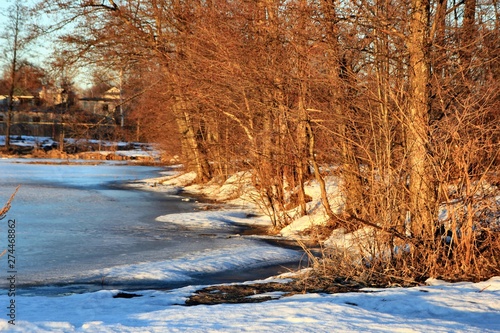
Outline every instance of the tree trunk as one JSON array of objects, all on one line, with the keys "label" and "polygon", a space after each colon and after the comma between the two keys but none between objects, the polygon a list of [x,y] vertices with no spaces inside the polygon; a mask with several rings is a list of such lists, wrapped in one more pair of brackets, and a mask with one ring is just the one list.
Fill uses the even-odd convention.
[{"label": "tree trunk", "polygon": [[408,156],[409,178],[409,194],[410,230],[413,236],[419,236],[427,239],[433,235],[433,222],[436,217],[433,213],[435,198],[434,188],[431,165],[427,149],[429,124],[429,98],[428,85],[430,81],[429,54],[428,56],[429,13],[430,9],[429,0],[412,0],[412,11],[408,44],[410,70],[409,81],[410,86],[409,107],[406,140],[406,147]]},{"label": "tree trunk", "polygon": [[470,69],[472,57],[473,52],[476,47],[476,27],[475,23],[476,5],[476,0],[465,0],[465,4],[464,13],[462,33],[461,50],[461,55],[464,68]]},{"label": "tree trunk", "polygon": [[10,135],[13,115],[14,101],[14,96],[16,80],[17,68],[17,54],[19,47],[19,38],[21,13],[21,9],[19,3],[15,4],[14,24],[13,31],[14,35],[13,48],[13,52],[11,62],[10,84],[8,102],[7,119],[5,135],[5,147],[7,151],[10,147]]},{"label": "tree trunk", "polygon": [[327,194],[326,185],[325,181],[321,174],[320,169],[315,157],[315,137],[310,123],[307,123],[307,127],[309,143],[309,158],[313,167],[315,177],[318,182],[320,186],[321,196],[321,202],[324,208],[327,215],[330,219],[334,219],[334,214],[329,203]]},{"label": "tree trunk", "polygon": [[187,168],[196,172],[197,176],[196,181],[201,182],[208,182],[212,177],[212,171],[205,152],[203,150],[201,145],[198,141],[197,136],[192,123],[191,117],[187,109],[187,103],[180,98],[179,98],[174,106],[174,111],[176,120],[181,136],[183,152],[187,163]]},{"label": "tree trunk", "polygon": [[[302,216],[307,214],[305,193],[304,186],[308,170],[307,155],[307,146],[308,138],[307,131],[308,113],[305,106],[305,97],[306,93],[305,85],[302,79],[299,87],[298,108],[297,141],[296,172],[298,180],[298,202],[300,209],[300,215]],[[303,72],[301,67],[303,62],[299,60],[299,71]]]},{"label": "tree trunk", "polygon": [[333,95],[332,108],[336,110],[338,122],[335,129],[338,135],[338,143],[341,157],[342,171],[342,185],[345,198],[345,210],[348,214],[357,215],[361,214],[363,203],[363,185],[359,168],[359,162],[355,152],[355,146],[356,138],[354,138],[347,122],[351,119],[352,107],[351,93],[354,85],[352,81],[351,70],[348,65],[338,40],[339,32],[339,27],[336,25],[339,20],[336,13],[337,2],[333,1],[323,1],[322,5],[325,16],[326,33],[328,34],[328,40],[329,46],[332,56],[332,60],[330,76],[332,95]]},{"label": "tree trunk", "polygon": [[346,197],[345,211],[350,215],[364,218],[363,213],[364,206],[363,203],[363,182],[358,159],[354,151],[354,148],[352,144],[352,137],[347,124],[339,124],[339,130],[341,137],[342,171],[342,176],[344,193]]}]

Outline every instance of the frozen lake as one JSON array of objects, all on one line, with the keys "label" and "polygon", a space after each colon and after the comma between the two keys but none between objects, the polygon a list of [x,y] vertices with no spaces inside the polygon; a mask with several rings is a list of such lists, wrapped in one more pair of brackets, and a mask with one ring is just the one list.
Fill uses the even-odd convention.
[{"label": "frozen lake", "polygon": [[[188,253],[201,253],[248,246],[256,246],[256,240],[244,240],[229,235],[239,232],[234,228],[228,228],[226,237],[220,237],[221,230],[217,231],[218,237],[206,237],[213,234],[211,230],[186,230],[182,225],[156,222],[155,218],[161,215],[195,211],[195,205],[191,202],[184,202],[180,196],[123,188],[125,182],[158,176],[162,168],[110,164],[98,165],[59,165],[31,164],[24,160],[5,160],[0,160],[0,206],[4,204],[17,186],[21,185],[10,210],[0,227],[0,248],[5,250],[7,242],[7,219],[16,219],[16,251],[17,288],[35,293],[53,288],[76,292],[106,288],[136,288],[159,287],[165,288],[182,285],[184,281],[147,279],[136,281],[132,278],[120,279],[109,278],[103,271],[113,267],[163,262],[168,264],[169,260],[181,261]],[[5,255],[0,261],[0,274],[7,275],[7,259]],[[220,273],[216,274],[211,271],[205,276],[223,280]],[[7,284],[6,278],[1,278],[0,288],[5,288]],[[197,272],[197,278],[203,281],[203,272]],[[268,243],[258,242],[263,247],[271,247]],[[255,275],[263,267],[254,267]],[[280,265],[279,259],[268,264]],[[288,254],[282,261],[291,261]]]}]

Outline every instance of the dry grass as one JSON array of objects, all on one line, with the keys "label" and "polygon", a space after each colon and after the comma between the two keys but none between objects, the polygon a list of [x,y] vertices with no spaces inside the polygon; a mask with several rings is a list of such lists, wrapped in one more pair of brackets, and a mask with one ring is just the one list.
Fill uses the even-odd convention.
[{"label": "dry grass", "polygon": [[[7,202],[0,211],[0,221],[4,219],[6,216],[11,207],[11,204],[20,187],[21,186],[18,186]],[[6,250],[5,250],[0,253],[0,257],[1,257],[8,251]]]},{"label": "dry grass", "polygon": [[438,235],[434,240],[414,239],[407,239],[411,242],[396,241],[385,233],[375,232],[368,245],[366,239],[353,240],[354,244],[348,248],[343,247],[331,248],[323,248],[319,257],[303,244],[304,249],[310,260],[312,270],[304,280],[304,284],[311,286],[315,284],[322,287],[329,281],[333,283],[340,278],[346,281],[352,281],[363,285],[380,287],[403,286],[413,286],[425,283],[428,278],[438,278],[449,281],[481,281],[500,274],[500,231],[486,227],[479,230],[470,238],[454,235],[457,239],[451,241],[447,240],[448,235]]},{"label": "dry grass", "polygon": [[0,220],[3,220],[6,216],[7,212],[10,210],[11,206],[11,204],[20,187],[19,185],[15,190],[13,194],[12,194],[7,202],[0,211]]},{"label": "dry grass", "polygon": [[197,291],[186,300],[185,305],[211,305],[229,303],[257,303],[267,301],[278,298],[300,294],[316,292],[333,293],[358,292],[364,285],[353,282],[340,279],[332,280],[308,275],[298,279],[294,279],[287,282],[276,282],[245,284],[220,285],[207,287]]}]

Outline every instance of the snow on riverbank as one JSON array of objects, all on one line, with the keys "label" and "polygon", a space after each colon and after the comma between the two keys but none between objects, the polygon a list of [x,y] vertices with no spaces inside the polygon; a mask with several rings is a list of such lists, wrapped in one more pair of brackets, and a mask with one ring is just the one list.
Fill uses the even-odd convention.
[{"label": "snow on riverbank", "polygon": [[[480,283],[462,283],[452,284],[430,279],[428,285],[411,288],[366,289],[359,293],[330,294],[302,294],[261,303],[184,306],[184,300],[202,286],[193,286],[167,291],[137,291],[139,298],[114,298],[120,290],[110,290],[53,297],[0,295],[0,305],[4,310],[0,316],[0,331],[17,332],[276,332],[500,332],[500,276]],[[188,186],[193,174],[177,176],[168,171],[163,178],[146,180],[132,184],[132,187],[177,194],[183,189],[195,194],[210,194],[210,199],[229,200],[218,210],[204,210],[183,214],[173,214],[157,217],[158,223],[172,223],[187,228],[225,229],[239,224],[270,225],[265,216],[253,216],[259,212],[249,183],[227,182],[222,186],[214,184],[208,187]],[[107,278],[132,279],[188,279],[194,273],[201,271],[217,272],[226,269],[240,269],[289,256],[293,257],[297,252],[284,249],[263,247],[246,241],[244,246],[235,246],[231,248],[188,255],[169,262],[136,264],[110,268],[103,273]],[[279,235],[296,235],[313,223],[321,223],[320,205],[314,199],[308,207],[317,212],[309,217],[300,219],[290,228]],[[316,198],[315,185],[311,182],[308,194]],[[331,192],[335,194],[336,182],[330,182]],[[12,311],[11,303],[14,301],[14,319],[8,315]],[[340,198],[336,204],[339,208],[343,204]],[[182,196],[178,200],[195,200]],[[235,239],[246,237],[234,234]],[[272,278],[261,282],[276,281]],[[248,175],[240,174],[240,178]]]},{"label": "snow on riverbank", "polygon": [[[22,154],[17,156],[22,156],[28,154],[35,153],[36,158],[57,158],[54,156],[59,156],[64,158],[95,159],[110,159],[114,155],[113,159],[157,161],[161,158],[161,154],[153,145],[139,142],[117,142],[104,140],[86,139],[79,139],[79,140],[68,138],[64,139],[65,151],[81,152],[76,155],[66,155],[68,154],[58,152],[59,142],[49,137],[42,137],[22,135],[18,136],[11,136],[10,146]],[[0,147],[5,145],[5,136],[0,136]],[[48,152],[48,155],[44,155],[43,152]]]},{"label": "snow on riverbank", "polygon": [[[200,196],[205,196],[217,202],[223,202],[226,207],[237,208],[244,214],[250,215],[254,215],[252,219],[238,222],[254,225],[266,226],[270,226],[270,219],[262,214],[259,204],[260,199],[257,191],[251,184],[251,174],[248,172],[241,172],[234,175],[229,178],[222,184],[212,183],[200,185],[191,183],[197,178],[195,172],[185,173],[173,173],[169,171],[164,173],[164,177],[143,180],[132,185],[133,187],[173,194],[179,193],[181,189],[186,193]],[[305,190],[306,194],[313,199],[307,203],[308,215],[296,219],[288,226],[279,232],[276,236],[292,238],[301,238],[301,232],[314,225],[324,224],[327,220],[324,213],[320,200],[321,195],[319,184],[313,180],[306,185]],[[335,211],[340,211],[343,206],[343,198],[340,194],[338,183],[333,177],[328,180],[328,186],[329,200],[332,207]],[[292,210],[287,213],[292,217],[299,213]],[[158,220],[164,219],[169,217],[163,217]],[[221,214],[225,214],[223,209]],[[234,220],[233,216],[230,220]]]},{"label": "snow on riverbank", "polygon": [[[484,282],[450,284],[434,280],[429,282],[433,285],[411,288],[397,288],[380,290],[370,289],[360,293],[332,294],[303,294],[262,303],[242,304],[230,304],[188,307],[179,305],[198,287],[192,286],[167,292],[159,291],[148,291],[136,292],[143,296],[129,299],[113,298],[117,291],[104,291],[60,297],[16,297],[16,325],[9,324],[6,317],[0,319],[0,330],[11,332],[199,332],[414,332],[500,332],[500,278],[494,278]],[[0,304],[8,304],[8,298],[1,296]]]},{"label": "snow on riverbank", "polygon": [[271,264],[299,260],[301,256],[296,251],[275,247],[263,247],[262,245],[245,242],[244,245],[234,244],[231,247],[201,252],[192,253],[167,261],[151,262],[129,265],[118,266],[101,270],[95,273],[104,277],[105,280],[116,281],[133,284],[140,281],[163,282],[167,282],[190,281],[194,275],[199,274],[214,273],[218,273],[226,271],[242,271]]}]

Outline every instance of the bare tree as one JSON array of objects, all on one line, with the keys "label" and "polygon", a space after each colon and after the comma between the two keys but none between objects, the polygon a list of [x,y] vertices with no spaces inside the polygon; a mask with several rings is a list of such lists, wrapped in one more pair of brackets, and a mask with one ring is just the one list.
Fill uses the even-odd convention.
[{"label": "bare tree", "polygon": [[10,144],[10,133],[12,122],[15,100],[14,102],[14,97],[21,54],[25,48],[31,37],[27,35],[26,23],[28,7],[22,5],[21,1],[17,0],[9,9],[8,18],[8,23],[2,36],[6,43],[6,49],[4,49],[9,67],[9,84],[6,125],[5,130],[5,148],[9,150]]},{"label": "bare tree", "polygon": [[[465,261],[487,262],[494,257],[487,245],[481,253],[477,245],[481,237],[493,240],[491,229],[475,234],[479,221],[472,217],[492,214],[490,197],[481,192],[479,184],[490,177],[498,163],[497,107],[498,55],[498,3],[481,8],[475,0],[456,3],[424,0],[343,2],[339,1],[271,0],[247,1],[157,1],[145,2],[128,0],[120,2],[62,2],[64,8],[73,10],[73,17],[84,18],[79,26],[85,33],[65,35],[63,40],[71,46],[71,54],[90,63],[99,57],[113,70],[124,64],[130,65],[135,76],[130,87],[136,97],[134,117],[144,130],[140,134],[182,151],[185,165],[196,173],[200,182],[216,176],[226,177],[229,172],[250,169],[260,194],[260,202],[278,229],[308,211],[305,182],[314,176],[321,188],[324,211],[331,221],[331,227],[358,228],[365,226],[374,230],[374,239],[361,253],[372,260],[370,269],[399,271],[415,279],[443,272],[451,267],[457,272],[467,273]],[[345,199],[344,214],[339,214],[330,205],[324,176],[338,177]],[[461,237],[464,257],[443,255],[448,245],[443,241],[443,228]],[[466,214],[455,214],[456,225],[451,228],[439,216],[444,204],[457,209],[456,199],[464,202]]]},{"label": "bare tree", "polygon": [[169,103],[169,109],[163,112],[172,112],[175,116],[187,166],[197,172],[199,181],[205,181],[211,178],[211,169],[204,151],[199,143],[189,110],[195,105],[184,97],[185,89],[180,71],[184,60],[189,57],[185,47],[187,38],[190,34],[191,25],[196,23],[189,18],[194,18],[193,9],[189,4],[182,1],[158,1],[142,4],[136,1],[126,1],[118,5],[112,1],[99,3],[87,2],[76,4],[70,1],[55,4],[49,1],[40,4],[41,8],[57,11],[62,8],[66,10],[68,17],[67,21],[77,26],[84,34],[67,34],[60,39],[72,47],[70,54],[75,55],[75,60],[91,62],[99,55],[110,63],[117,61],[123,65],[124,61],[133,62],[136,66],[147,65],[154,59],[156,68],[150,68],[157,71],[159,80],[164,79],[170,84],[161,86],[175,103]]}]

